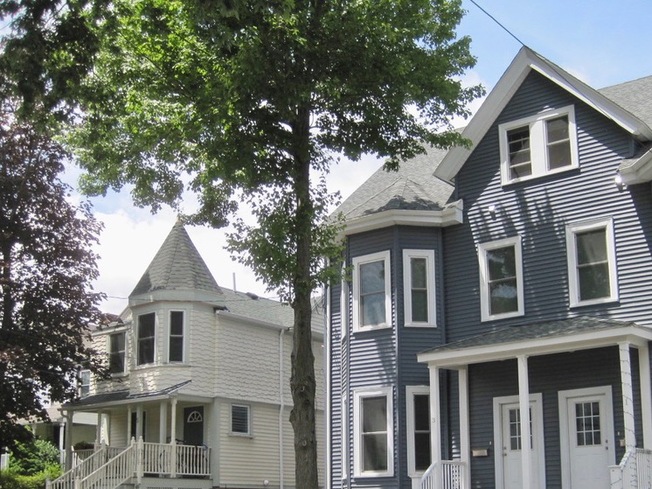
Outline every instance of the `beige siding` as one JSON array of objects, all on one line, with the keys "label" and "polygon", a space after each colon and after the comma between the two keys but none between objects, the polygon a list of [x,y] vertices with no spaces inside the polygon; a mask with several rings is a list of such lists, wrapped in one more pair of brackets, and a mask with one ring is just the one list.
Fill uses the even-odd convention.
[{"label": "beige siding", "polygon": [[[266,479],[272,487],[280,485],[280,467],[283,463],[284,486],[294,487],[294,443],[292,426],[289,421],[291,407],[286,407],[282,416],[283,434],[283,459],[281,463],[279,428],[279,406],[259,403],[250,403],[252,428],[252,434],[249,438],[230,434],[230,401],[225,400],[220,402],[219,445],[219,470],[220,474],[219,485],[223,487],[247,485],[251,487],[260,487]],[[324,418],[322,412],[317,412],[318,459],[320,484],[323,484],[324,470]]]}]

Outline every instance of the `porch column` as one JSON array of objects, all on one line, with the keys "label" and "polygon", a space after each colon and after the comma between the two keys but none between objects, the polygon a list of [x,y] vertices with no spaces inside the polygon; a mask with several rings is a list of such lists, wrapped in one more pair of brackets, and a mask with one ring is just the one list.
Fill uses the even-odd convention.
[{"label": "porch column", "polygon": [[532,448],[530,442],[531,437],[530,426],[530,405],[528,364],[526,355],[517,356],[518,371],[519,401],[521,438],[522,474],[522,485],[523,489],[531,489],[534,485],[532,479]]},{"label": "porch column", "polygon": [[643,447],[648,449],[652,447],[652,395],[650,367],[649,348],[647,342],[638,347],[639,365],[639,377],[641,396],[642,419],[643,435]]},{"label": "porch column", "polygon": [[101,429],[102,431],[102,422],[103,414],[101,410],[97,412],[96,428],[95,443],[95,448],[98,449],[102,442]]},{"label": "porch column", "polygon": [[59,451],[60,455],[60,464],[65,468],[66,452],[66,448],[64,444],[65,435],[64,437],[66,423],[65,422],[65,416],[62,421],[59,423],[58,444]]},{"label": "porch column", "polygon": [[464,464],[466,486],[470,488],[470,432],[469,409],[468,376],[468,366],[464,366],[458,370],[459,396],[460,433],[460,454],[461,460]]},{"label": "porch column", "polygon": [[619,346],[620,368],[624,425],[625,437],[625,448],[627,450],[636,446],[634,415],[633,390],[632,383],[630,353],[630,345],[626,342],[621,342]]},{"label": "porch column", "polygon": [[167,441],[167,401],[161,401],[160,405],[159,426],[159,443],[164,445]]},{"label": "porch column", "polygon": [[128,405],[127,420],[127,434],[126,436],[127,440],[131,441],[132,437],[132,412],[133,412],[131,403]]},{"label": "porch column", "polygon": [[65,471],[71,470],[72,466],[72,436],[73,414],[72,410],[66,410],[64,414],[65,424],[65,432],[64,436],[65,442]]},{"label": "porch column", "polygon": [[171,463],[171,471],[170,475],[172,478],[176,477],[177,458],[176,439],[176,427],[177,405],[177,398],[173,397],[171,400],[171,434],[170,443],[172,448],[171,451],[171,455],[170,459]]},{"label": "porch column", "polygon": [[143,438],[144,433],[143,420],[143,407],[142,403],[137,405],[136,416],[136,436],[137,440],[141,438]]},{"label": "porch column", "polygon": [[435,366],[429,366],[430,386],[430,416],[431,420],[430,424],[431,432],[431,464],[441,461],[441,430],[440,395],[440,369]]}]

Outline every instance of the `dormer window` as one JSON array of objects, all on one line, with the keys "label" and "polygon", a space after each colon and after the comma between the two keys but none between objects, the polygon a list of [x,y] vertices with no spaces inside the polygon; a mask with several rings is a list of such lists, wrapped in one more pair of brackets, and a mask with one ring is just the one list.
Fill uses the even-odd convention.
[{"label": "dormer window", "polygon": [[577,146],[574,107],[571,105],[560,109],[550,110],[540,113],[535,116],[506,123],[499,125],[501,161],[501,172],[503,185],[513,183],[567,170],[578,167]]}]

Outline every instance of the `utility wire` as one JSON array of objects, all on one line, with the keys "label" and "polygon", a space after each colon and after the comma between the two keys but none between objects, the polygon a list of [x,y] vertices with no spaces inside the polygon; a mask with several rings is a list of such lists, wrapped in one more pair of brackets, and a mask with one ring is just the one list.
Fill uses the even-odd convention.
[{"label": "utility wire", "polygon": [[486,15],[491,19],[521,45],[524,47],[526,46],[521,40],[501,23],[493,16],[489,13],[474,0],[469,1],[478,8]]}]

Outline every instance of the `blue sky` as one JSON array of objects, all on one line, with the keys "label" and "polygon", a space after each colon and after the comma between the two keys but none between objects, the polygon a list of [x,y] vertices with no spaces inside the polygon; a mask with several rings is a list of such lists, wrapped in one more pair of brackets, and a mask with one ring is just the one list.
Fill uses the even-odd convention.
[{"label": "blue sky", "polygon": [[[595,88],[600,88],[652,74],[652,27],[652,0],[564,0],[475,0],[525,44]],[[103,198],[93,199],[96,216],[106,224],[97,250],[100,255],[100,278],[95,285],[96,290],[104,291],[110,298],[101,306],[106,312],[120,313],[127,304],[126,298],[136,284],[176,220],[176,214],[167,208],[153,216],[146,210],[134,208],[126,191]],[[522,46],[469,0],[462,0],[467,13],[458,29],[458,35],[469,35],[472,39],[472,51],[477,59],[477,66],[462,78],[467,85],[481,83],[489,92]],[[237,290],[254,292],[271,298],[275,294],[266,292],[264,284],[256,281],[251,271],[236,263],[224,250],[224,231],[193,227],[188,232],[220,285],[233,289],[234,276]],[[328,178],[330,189],[340,191],[345,198],[370,176],[382,163],[368,156],[357,163],[344,162],[334,168]],[[470,108],[475,111],[482,101],[477,101]],[[66,179],[72,179],[75,172],[71,172]]]}]

